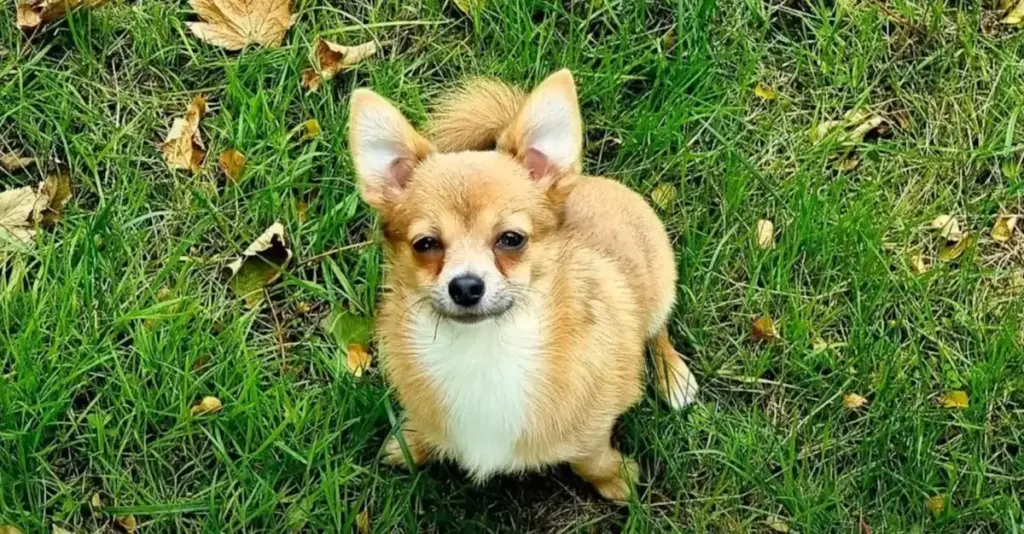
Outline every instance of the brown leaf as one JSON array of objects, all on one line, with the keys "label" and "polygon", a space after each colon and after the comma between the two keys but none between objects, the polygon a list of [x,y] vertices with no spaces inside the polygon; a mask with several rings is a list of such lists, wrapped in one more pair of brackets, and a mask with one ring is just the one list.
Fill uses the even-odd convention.
[{"label": "brown leaf", "polygon": [[247,307],[254,307],[263,301],[263,288],[277,280],[292,258],[292,252],[287,246],[283,225],[279,222],[273,224],[260,236],[248,246],[239,258],[226,266],[229,276],[229,284],[235,294],[244,300]]},{"label": "brown leaf", "polygon": [[767,315],[763,315],[754,321],[752,331],[752,337],[757,341],[771,341],[778,338],[778,332],[775,324],[771,317]]},{"label": "brown leaf", "polygon": [[969,407],[969,398],[967,392],[960,390],[946,392],[939,397],[939,402],[943,408],[957,409],[961,409]]},{"label": "brown leaf", "polygon": [[946,497],[943,495],[936,495],[927,499],[926,503],[927,507],[931,512],[932,514],[937,515],[941,514],[945,510],[946,506]]},{"label": "brown leaf", "polygon": [[346,362],[348,370],[357,378],[361,377],[368,368],[372,362],[372,357],[364,345],[356,343],[347,345],[347,355]]},{"label": "brown leaf", "polygon": [[23,30],[33,30],[44,24],[63,18],[70,11],[79,7],[94,7],[104,3],[108,0],[23,0],[17,5],[16,23]]},{"label": "brown leaf", "polygon": [[1008,25],[1021,25],[1024,21],[1024,0],[1019,0],[1015,6],[1008,12],[1005,18],[1001,20],[1001,23]]},{"label": "brown leaf", "polygon": [[303,123],[304,134],[299,141],[307,141],[317,137],[321,134],[321,128],[319,122],[315,119],[309,119]]},{"label": "brown leaf", "polygon": [[230,50],[239,50],[250,44],[256,44],[268,47],[277,47],[281,45],[289,28],[294,22],[291,12],[291,0],[190,0],[190,4],[202,21],[188,23],[189,28],[196,37],[210,44]]},{"label": "brown leaf", "polygon": [[221,402],[217,397],[207,396],[202,398],[200,402],[193,406],[190,411],[192,416],[199,416],[219,412],[223,407]]},{"label": "brown leaf", "polygon": [[844,396],[843,403],[845,408],[849,410],[853,410],[861,408],[867,405],[868,403],[867,399],[855,393],[849,393]]},{"label": "brown leaf", "polygon": [[32,218],[42,226],[50,226],[60,221],[63,215],[64,209],[71,196],[70,176],[65,172],[49,175],[45,181],[39,184],[36,201]]},{"label": "brown leaf", "polygon": [[991,231],[991,236],[994,241],[1002,243],[1009,241],[1011,238],[1017,222],[1018,216],[999,215]]},{"label": "brown leaf", "polygon": [[171,168],[198,171],[205,156],[205,146],[202,140],[199,128],[200,121],[206,111],[206,99],[201,96],[196,96],[189,105],[183,118],[176,118],[165,140],[160,146],[167,164]]},{"label": "brown leaf", "polygon": [[677,191],[674,185],[667,183],[661,183],[651,191],[651,199],[660,209],[665,210],[671,208],[677,196]]},{"label": "brown leaf", "polygon": [[5,191],[0,194],[0,242],[5,241],[15,243],[31,243],[36,232],[33,217],[38,196],[31,186],[26,186],[19,188]]},{"label": "brown leaf", "polygon": [[35,159],[28,157],[22,157],[13,153],[10,153],[0,156],[0,167],[9,172],[14,172],[19,171],[35,163]]},{"label": "brown leaf", "polygon": [[221,169],[224,174],[232,184],[237,184],[243,173],[246,162],[246,157],[239,151],[235,149],[231,149],[223,151],[219,158],[219,164]]},{"label": "brown leaf", "polygon": [[370,534],[371,528],[370,519],[368,509],[364,508],[358,515],[356,519],[356,524],[357,530],[359,534]]},{"label": "brown leaf", "polygon": [[313,46],[317,70],[310,69],[303,72],[301,85],[311,91],[316,91],[319,87],[321,82],[329,80],[338,73],[359,63],[377,52],[377,44],[373,41],[354,46],[345,46],[317,37]]},{"label": "brown leaf", "polygon": [[759,82],[754,89],[754,94],[763,100],[769,101],[777,99],[777,93],[770,87],[764,84]]},{"label": "brown leaf", "polygon": [[120,528],[128,534],[133,534],[137,529],[137,524],[136,520],[133,515],[126,515],[124,516],[119,516],[115,518],[115,521]]},{"label": "brown leaf", "polygon": [[759,248],[766,249],[771,249],[775,247],[774,226],[771,220],[762,219],[757,222],[756,233],[757,244]]}]

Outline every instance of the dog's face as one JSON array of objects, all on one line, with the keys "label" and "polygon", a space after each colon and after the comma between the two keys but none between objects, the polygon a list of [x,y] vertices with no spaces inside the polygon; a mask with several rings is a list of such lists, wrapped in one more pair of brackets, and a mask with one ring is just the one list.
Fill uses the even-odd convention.
[{"label": "dog's face", "polygon": [[575,172],[582,140],[575,91],[570,74],[564,71],[546,80],[528,99],[516,121],[507,130],[499,150],[482,152],[436,153],[428,141],[422,138],[387,100],[361,89],[352,96],[350,141],[364,199],[382,214],[392,270],[392,281],[418,304],[428,303],[441,318],[466,324],[500,316],[528,297],[532,282],[550,268],[557,250],[552,244],[560,220],[560,203]]}]

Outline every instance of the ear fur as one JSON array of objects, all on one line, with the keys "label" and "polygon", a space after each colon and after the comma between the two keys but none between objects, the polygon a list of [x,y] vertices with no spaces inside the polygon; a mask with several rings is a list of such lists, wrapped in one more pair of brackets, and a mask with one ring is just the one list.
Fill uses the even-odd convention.
[{"label": "ear fur", "polygon": [[354,162],[361,195],[366,202],[379,211],[384,209],[398,198],[408,182],[416,165],[434,151],[434,147],[414,129],[401,113],[387,100],[369,89],[357,89],[352,94],[350,101],[349,130],[349,146]]},{"label": "ear fur", "polygon": [[502,135],[498,147],[516,157],[528,168],[535,180],[553,179],[561,175],[580,173],[583,138],[582,124],[575,85],[571,72],[565,68],[551,75],[535,88],[511,125]]}]

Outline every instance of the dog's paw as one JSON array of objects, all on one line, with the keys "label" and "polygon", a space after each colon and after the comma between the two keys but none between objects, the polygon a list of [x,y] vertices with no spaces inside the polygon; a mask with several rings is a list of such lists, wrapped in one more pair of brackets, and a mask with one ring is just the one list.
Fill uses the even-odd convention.
[{"label": "dog's paw", "polygon": [[679,410],[695,402],[699,391],[699,387],[695,378],[681,358],[677,357],[670,367],[658,373],[657,385],[659,393],[672,409]]},{"label": "dog's paw", "polygon": [[593,483],[594,487],[602,497],[611,501],[622,504],[628,503],[630,497],[635,490],[635,487],[639,480],[639,467],[637,463],[630,459],[625,459],[622,468],[621,473],[615,477]]}]

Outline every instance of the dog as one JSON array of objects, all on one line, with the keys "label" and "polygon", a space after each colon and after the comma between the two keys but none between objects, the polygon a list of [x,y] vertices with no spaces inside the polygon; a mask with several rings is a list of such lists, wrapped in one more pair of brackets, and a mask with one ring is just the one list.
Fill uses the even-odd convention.
[{"label": "dog", "polygon": [[669,339],[666,324],[675,301],[676,269],[674,254],[665,227],[643,197],[615,180],[581,175],[583,131],[574,78],[567,69],[550,75],[529,94],[494,80],[473,80],[441,101],[426,135],[420,134],[389,101],[368,89],[356,89],[350,99],[349,145],[362,199],[380,215],[387,261],[387,291],[381,298],[376,333],[384,370],[405,412],[402,427],[385,445],[387,461],[397,465],[442,460],[456,461],[478,483],[496,474],[519,473],[566,462],[605,499],[627,501],[639,477],[638,465],[613,447],[610,437],[617,418],[640,400],[644,390],[646,344],[653,348],[656,388],[673,409],[694,402],[698,384]]}]

